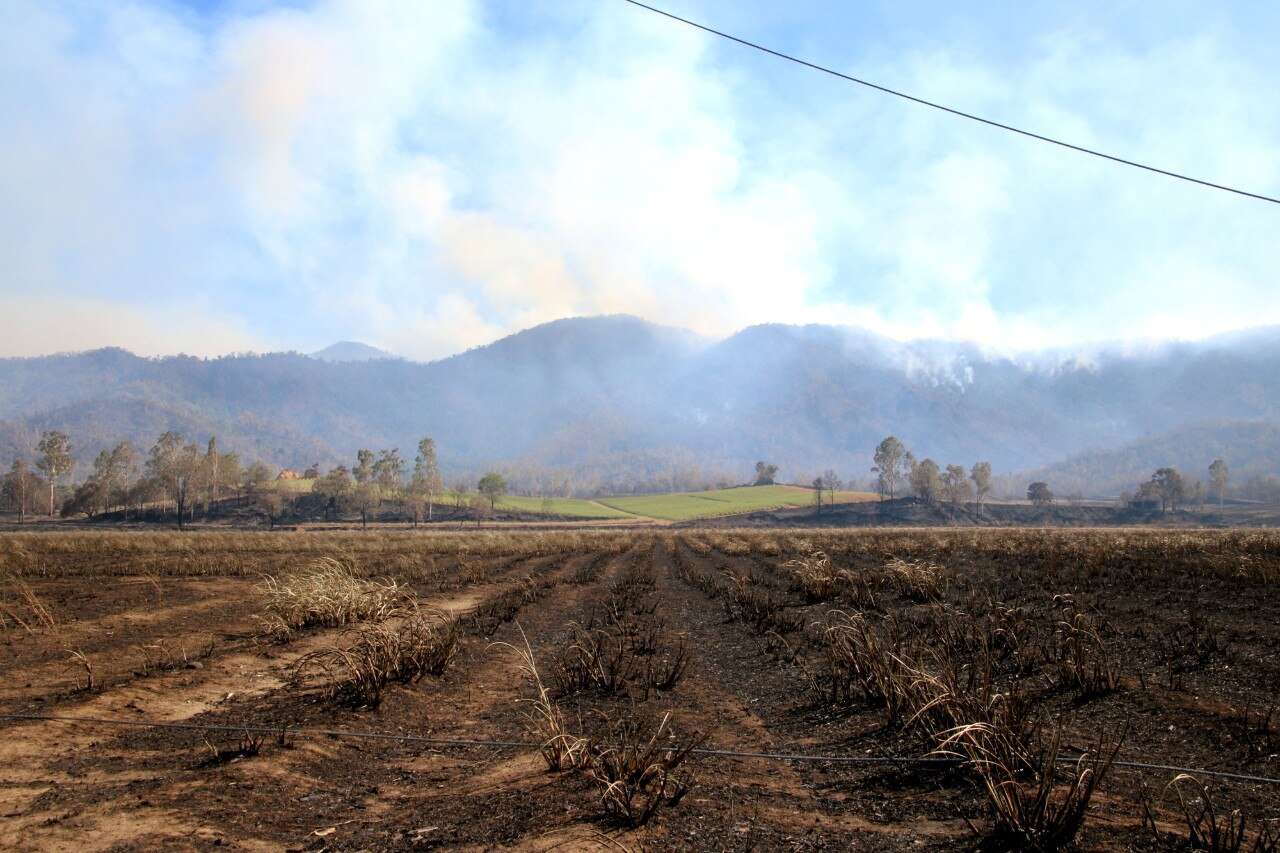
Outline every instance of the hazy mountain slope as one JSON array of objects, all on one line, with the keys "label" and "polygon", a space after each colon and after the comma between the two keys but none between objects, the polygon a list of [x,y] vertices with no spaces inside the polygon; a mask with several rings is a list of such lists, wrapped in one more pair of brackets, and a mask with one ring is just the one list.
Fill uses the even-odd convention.
[{"label": "hazy mountain slope", "polygon": [[1125,490],[1134,491],[1139,483],[1150,479],[1157,467],[1172,466],[1179,469],[1189,485],[1198,480],[1208,485],[1208,467],[1216,458],[1227,462],[1233,482],[1242,482],[1256,476],[1274,475],[1280,472],[1280,423],[1269,421],[1249,421],[1239,422],[1212,420],[1181,426],[1167,433],[1147,437],[1112,449],[1094,449],[1075,454],[1066,459],[1027,473],[1018,479],[1027,482],[1043,479],[1058,495],[1074,492],[1113,495]]},{"label": "hazy mountain slope", "polygon": [[330,362],[347,362],[391,359],[398,358],[395,355],[360,342],[348,341],[342,341],[310,354],[312,358]]},{"label": "hazy mountain slope", "polygon": [[215,433],[224,447],[283,466],[348,462],[358,447],[399,448],[409,458],[420,436],[436,437],[446,469],[463,471],[501,463],[561,468],[594,478],[614,479],[701,468],[745,472],[762,457],[778,463],[787,479],[832,467],[845,477],[867,475],[874,443],[892,432],[918,454],[947,464],[989,459],[999,471],[1033,470],[1089,448],[1117,447],[1191,423],[1224,442],[1276,443],[1274,434],[1204,424],[1205,420],[1280,422],[1280,336],[1272,328],[1195,344],[1166,345],[1134,351],[1102,347],[1081,356],[1050,353],[1019,360],[987,354],[972,346],[930,341],[899,344],[860,330],[825,326],[755,326],[714,344],[687,332],[625,316],[558,320],[428,365],[395,359],[330,362],[299,354],[144,360],[118,349],[42,358],[0,360],[0,461],[31,454],[41,429],[58,428],[70,433],[82,461],[123,437],[147,449],[162,430],[175,428],[202,442]]}]

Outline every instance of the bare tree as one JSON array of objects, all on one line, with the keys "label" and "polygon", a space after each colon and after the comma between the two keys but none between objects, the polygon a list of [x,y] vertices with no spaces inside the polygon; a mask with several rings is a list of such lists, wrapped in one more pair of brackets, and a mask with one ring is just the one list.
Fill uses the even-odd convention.
[{"label": "bare tree", "polygon": [[833,507],[835,503],[836,493],[839,489],[843,488],[843,483],[836,473],[833,469],[827,469],[822,476],[823,484],[827,494],[827,502],[829,507]]},{"label": "bare tree", "polygon": [[286,497],[280,490],[269,488],[258,491],[253,499],[254,506],[267,517],[269,524],[269,529],[273,529],[276,522],[285,509],[286,503]]}]

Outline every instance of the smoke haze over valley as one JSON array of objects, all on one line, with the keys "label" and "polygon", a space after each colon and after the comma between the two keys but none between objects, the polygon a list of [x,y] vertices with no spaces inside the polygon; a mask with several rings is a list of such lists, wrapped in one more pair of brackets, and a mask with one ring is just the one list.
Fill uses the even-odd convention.
[{"label": "smoke haze over valley", "polygon": [[216,434],[224,448],[280,466],[349,464],[358,447],[411,449],[422,435],[436,438],[445,469],[461,473],[497,466],[513,472],[557,473],[577,491],[624,491],[643,484],[701,485],[723,475],[746,481],[755,461],[767,458],[792,482],[829,468],[849,479],[869,477],[875,443],[894,433],[918,456],[967,466],[988,459],[1000,475],[1040,468],[1061,489],[1113,495],[1168,463],[1194,474],[1222,456],[1239,476],[1280,473],[1280,330],[1266,329],[1194,343],[1165,343],[1140,349],[1100,346],[1067,356],[1043,352],[1017,357],[985,353],[974,346],[940,341],[896,342],[862,330],[828,326],[754,325],[718,342],[627,316],[558,320],[430,364],[385,358],[358,348],[356,361],[284,353],[200,359],[183,356],[143,359],[117,349],[0,362],[0,457],[31,456],[42,429],[68,431],[83,461],[124,438],[143,448],[169,428],[198,441]]}]

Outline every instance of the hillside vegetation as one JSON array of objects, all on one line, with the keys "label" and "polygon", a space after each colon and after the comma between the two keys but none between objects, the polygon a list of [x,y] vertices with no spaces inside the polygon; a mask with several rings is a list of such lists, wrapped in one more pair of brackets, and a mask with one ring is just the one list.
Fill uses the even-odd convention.
[{"label": "hillside vegetation", "polygon": [[[1241,424],[1280,424],[1280,335],[1275,330],[1135,351],[1113,348],[1012,359],[963,344],[891,341],[857,329],[823,326],[756,325],[717,343],[627,316],[559,320],[432,364],[386,359],[333,363],[295,353],[145,360],[118,349],[29,359],[0,359],[0,461],[32,458],[42,430],[69,433],[82,466],[124,438],[143,448],[168,429],[200,441],[215,434],[225,451],[283,468],[348,464],[357,447],[411,449],[423,434],[436,438],[444,470],[462,475],[500,466],[513,479],[549,478],[572,483],[573,494],[637,494],[705,488],[710,483],[737,481],[760,458],[776,462],[787,481],[806,482],[819,471],[834,469],[845,480],[868,477],[872,449],[885,435],[895,435],[920,456],[965,466],[987,459],[999,474],[1041,468],[1092,448],[1117,448],[1201,425],[1185,439],[1206,445],[1202,458],[1137,460],[1135,472],[1165,463],[1196,471],[1219,455],[1242,476],[1255,461],[1261,474],[1280,474],[1275,427],[1243,436]],[[1078,460],[1059,470],[1070,483],[1051,483],[1059,493],[1133,485],[1133,474]],[[1236,441],[1257,441],[1241,451]]]}]

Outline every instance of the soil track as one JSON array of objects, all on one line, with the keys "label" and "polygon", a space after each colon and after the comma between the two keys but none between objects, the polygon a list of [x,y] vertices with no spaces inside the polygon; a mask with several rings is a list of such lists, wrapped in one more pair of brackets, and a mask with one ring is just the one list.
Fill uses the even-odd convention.
[{"label": "soil track", "polygon": [[[30,586],[58,619],[55,629],[7,630],[0,645],[0,711],[280,729],[253,755],[217,757],[242,735],[43,721],[0,721],[0,848],[84,851],[117,849],[404,850],[443,846],[470,849],[951,849],[977,846],[990,820],[981,789],[962,767],[832,764],[699,754],[685,768],[696,779],[687,796],[638,829],[626,828],[605,815],[597,788],[572,773],[550,773],[535,749],[484,749],[289,734],[307,728],[469,740],[524,741],[532,684],[518,654],[527,642],[548,685],[573,626],[644,625],[689,652],[688,673],[670,689],[564,690],[558,700],[573,729],[608,740],[610,720],[670,717],[677,739],[703,732],[707,746],[730,751],[843,755],[923,755],[931,748],[910,727],[888,725],[875,702],[827,702],[812,686],[820,662],[812,633],[841,601],[811,602],[792,585],[786,559],[822,545],[849,571],[881,572],[888,553],[918,554],[919,542],[887,539],[867,547],[801,539],[743,542],[717,533],[701,538],[640,535],[618,554],[567,549],[528,556],[443,559],[410,583],[420,602],[464,615],[461,651],[444,677],[389,690],[376,710],[355,710],[291,683],[288,668],[301,654],[345,639],[340,629],[310,630],[281,646],[260,634],[252,579],[229,577],[81,577],[35,579]],[[933,545],[953,576],[942,601],[923,605],[884,586],[879,607],[906,620],[944,608],[974,607],[982,594],[1031,612],[1062,592],[1088,600],[1125,667],[1120,689],[1084,700],[1058,688],[1046,689],[1040,704],[1070,717],[1069,745],[1088,747],[1097,732],[1127,728],[1125,758],[1280,776],[1280,737],[1261,716],[1280,687],[1280,611],[1275,582],[1229,580],[1205,570],[1174,570],[1157,585],[1117,557],[1100,567],[1052,556],[1012,573],[991,548]],[[1079,840],[1086,849],[1156,849],[1139,807],[1145,778],[1157,795],[1147,800],[1168,838],[1178,831],[1171,802],[1158,796],[1170,777],[1112,771]],[[1280,819],[1280,787],[1213,782],[1213,790],[1256,820]],[[764,631],[726,601],[736,583],[777,601],[782,620]],[[83,669],[67,668],[67,648],[79,650],[94,664],[95,688],[85,690]],[[515,589],[523,596],[512,610],[488,607]]]}]

